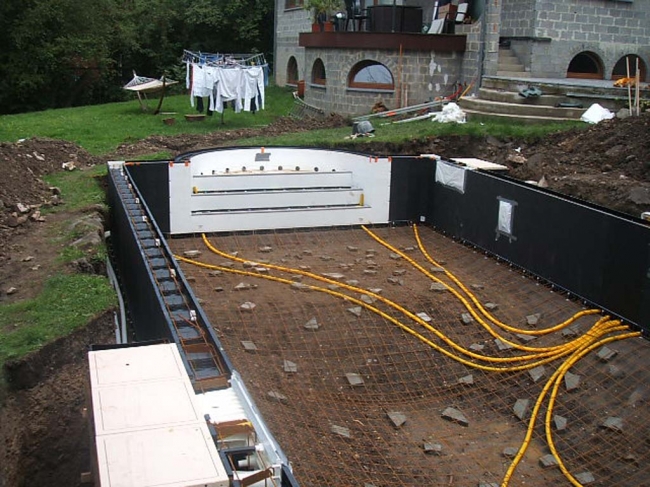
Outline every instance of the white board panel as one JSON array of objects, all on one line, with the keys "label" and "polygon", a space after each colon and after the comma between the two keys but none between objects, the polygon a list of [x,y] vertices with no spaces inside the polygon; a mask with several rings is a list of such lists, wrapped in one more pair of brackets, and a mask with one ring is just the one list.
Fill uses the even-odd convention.
[{"label": "white board panel", "polygon": [[[391,162],[388,158],[378,158],[344,152],[315,149],[289,148],[250,148],[246,149],[235,148],[211,151],[191,156],[186,163],[175,163],[170,169],[170,232],[174,234],[264,229],[318,227],[380,223],[387,223],[389,211]],[[291,176],[276,173],[280,167],[286,174],[286,168],[299,169],[296,173],[307,176],[314,188],[326,186],[320,178],[335,171],[337,179],[347,172],[345,183],[335,182],[331,184],[344,184],[363,192],[363,206],[343,210],[338,208],[287,212],[283,210],[277,214],[248,212],[226,215],[192,215],[193,210],[205,211],[209,205],[198,203],[191,197],[206,188],[213,192],[219,186],[212,186],[212,175],[240,170],[244,166],[248,172],[264,173],[259,182],[246,183],[247,188],[255,189],[269,184],[262,179],[267,177],[276,178],[274,189],[292,187]],[[248,207],[268,208],[285,204],[265,203],[256,196]],[[241,209],[241,202],[226,207]],[[234,178],[232,184],[241,184]],[[230,189],[243,189],[235,185]],[[301,188],[305,184],[304,180],[299,183]],[[273,198],[271,191],[268,198]]]},{"label": "white board panel", "polygon": [[88,352],[89,360],[93,423],[95,436],[96,464],[100,487],[187,487],[202,486],[225,487],[229,485],[229,480],[204,419],[202,410],[182,363],[176,344],[140,346]]},{"label": "white board panel", "polygon": [[213,191],[223,192],[228,191],[247,191],[264,189],[269,190],[317,187],[324,188],[343,188],[352,186],[352,173],[348,171],[339,172],[285,171],[256,171],[243,173],[223,173],[206,176],[193,176],[193,186],[198,192]]},{"label": "white board panel", "polygon": [[235,212],[223,214],[200,214],[191,216],[187,224],[187,228],[193,228],[192,232],[213,232],[284,229],[299,228],[362,225],[387,222],[387,214],[381,214],[377,209],[369,207],[351,208],[344,208],[297,210]]},{"label": "white board panel", "polygon": [[192,210],[193,214],[197,212],[252,209],[273,208],[297,208],[321,206],[348,206],[359,205],[362,197],[363,191],[359,189],[355,190],[329,190],[322,190],[267,192],[226,193],[218,194],[196,194],[192,196]]},{"label": "white board panel", "polygon": [[221,463],[212,439],[207,430],[195,425],[165,427],[114,435],[104,435],[97,439],[98,464],[100,475],[100,486],[107,487],[227,487],[230,482]]}]

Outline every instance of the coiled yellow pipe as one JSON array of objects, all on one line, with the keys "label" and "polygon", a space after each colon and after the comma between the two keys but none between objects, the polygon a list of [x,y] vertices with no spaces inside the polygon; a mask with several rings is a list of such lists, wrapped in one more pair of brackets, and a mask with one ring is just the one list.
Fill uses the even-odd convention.
[{"label": "coiled yellow pipe", "polygon": [[[531,347],[519,344],[507,339],[495,332],[489,324],[484,321],[482,317],[478,314],[464,297],[455,289],[451,287],[434,276],[411,258],[391,245],[385,242],[364,226],[362,227],[373,239],[393,252],[401,256],[408,262],[422,273],[431,279],[442,284],[448,290],[461,302],[474,318],[489,334],[514,348],[519,350],[539,353],[544,352],[551,352],[560,350],[564,350],[568,347],[574,346],[578,339],[565,344],[548,347]],[[515,328],[509,327],[511,331],[519,331]]]},{"label": "coiled yellow pipe", "polygon": [[[592,327],[585,335],[565,344],[553,347],[526,347],[527,351],[535,352],[534,354],[514,357],[492,357],[478,354],[459,345],[444,334],[416,315],[398,304],[380,295],[364,289],[353,286],[306,271],[268,263],[263,265],[268,268],[309,277],[318,281],[336,285],[350,291],[368,295],[405,315],[434,334],[440,339],[457,351],[471,358],[493,363],[506,363],[551,357],[542,363],[547,363],[555,359],[568,354],[574,349],[581,344],[585,336],[597,329]],[[216,248],[209,241],[206,235],[202,233],[202,238],[207,248],[219,256],[238,262],[243,263],[252,261],[231,255]],[[503,337],[493,332],[493,336],[505,341]],[[259,277],[264,277],[257,274],[250,274]]]},{"label": "coiled yellow pipe", "polygon": [[[525,437],[522,445],[507,471],[501,484],[501,487],[507,487],[512,476],[517,466],[523,457],[531,440],[537,417],[538,412],[549,389],[560,381],[568,369],[573,364],[594,349],[611,342],[628,338],[639,336],[638,332],[632,332],[624,334],[605,338],[598,341],[587,344],[574,352],[571,357],[564,362],[561,367],[557,369],[545,385],[537,400],[533,409]],[[620,321],[616,320],[612,322],[611,327],[603,331],[603,334],[619,331],[628,330],[627,326],[619,326]],[[547,411],[546,419],[548,422],[546,426],[549,427],[550,423],[550,418]],[[561,462],[557,452],[552,450],[555,457]],[[563,471],[567,471],[565,467]]]},{"label": "coiled yellow pipe", "polygon": [[456,276],[430,257],[423,245],[416,225],[414,223],[413,227],[416,240],[419,248],[422,253],[429,262],[443,270],[446,276],[450,278],[471,300],[483,315],[496,325],[508,331],[535,336],[548,334],[562,329],[570,325],[581,317],[594,314],[599,314],[600,310],[596,309],[584,310],[577,313],[563,322],[548,328],[537,330],[522,329],[510,326],[501,322],[488,311],[482,305],[476,297]]},{"label": "coiled yellow pipe", "polygon": [[[470,367],[489,372],[513,372],[527,370],[542,365],[546,364],[557,359],[559,357],[571,353],[570,350],[557,355],[530,363],[516,366],[506,367],[497,367],[478,364],[467,360],[441,347],[395,318],[369,304],[350,296],[325,288],[317,286],[305,285],[311,290],[325,293],[345,300],[365,308],[394,324],[404,331],[417,338],[442,354],[458,362]],[[244,275],[279,282],[290,285],[295,283],[294,281],[274,276],[256,274],[256,273],[203,263],[177,255],[174,255],[177,260],[201,267],[240,275]]]},{"label": "coiled yellow pipe", "polygon": [[[559,388],[565,375],[580,357],[571,357],[560,367],[560,372],[555,381],[553,388],[549,397],[549,402],[545,419],[545,430],[548,446],[554,456],[558,462],[559,468],[572,485],[576,487],[582,487],[582,484],[569,472],[558,453],[554,443],[551,425],[552,419],[552,415]],[[627,338],[641,337],[641,332],[631,332],[624,335],[620,335],[613,337],[608,341],[603,340],[601,343],[590,346],[588,350],[583,353],[585,354],[597,347],[611,341],[620,340]]]}]

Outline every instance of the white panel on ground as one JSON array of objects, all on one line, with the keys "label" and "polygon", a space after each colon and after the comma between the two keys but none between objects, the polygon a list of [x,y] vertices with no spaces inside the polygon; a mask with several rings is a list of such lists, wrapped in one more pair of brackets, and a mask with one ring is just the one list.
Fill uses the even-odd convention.
[{"label": "white panel on ground", "polygon": [[388,223],[390,191],[390,160],[337,151],[295,148],[243,149],[235,148],[210,151],[190,156],[186,163],[175,163],[170,169],[170,229],[172,234],[293,228]]},{"label": "white panel on ground", "polygon": [[151,487],[155,486],[184,487],[204,486],[227,487],[229,481],[209,431],[175,343],[89,352],[89,359],[93,425],[95,430],[96,464],[99,485],[104,487],[133,486]]},{"label": "white panel on ground", "polygon": [[455,162],[464,165],[472,169],[476,169],[492,171],[509,171],[507,166],[480,159],[476,158],[451,158]]}]

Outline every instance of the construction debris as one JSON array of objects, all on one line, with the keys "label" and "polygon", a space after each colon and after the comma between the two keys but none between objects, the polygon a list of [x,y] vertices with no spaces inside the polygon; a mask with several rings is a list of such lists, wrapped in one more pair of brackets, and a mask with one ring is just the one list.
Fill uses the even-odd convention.
[{"label": "construction debris", "polygon": [[360,317],[362,312],[362,307],[360,306],[355,306],[357,307],[348,308],[347,311],[358,317]]},{"label": "construction debris", "polygon": [[296,373],[298,370],[297,364],[293,362],[288,360],[284,360],[283,363],[283,370],[288,373]]},{"label": "construction debris", "polygon": [[523,421],[526,417],[529,407],[530,403],[530,399],[518,399],[515,403],[513,410],[514,413],[517,418]]},{"label": "construction debris", "polygon": [[553,417],[553,421],[555,425],[556,430],[558,431],[562,431],[566,429],[568,420],[564,417],[559,415],[554,415]]},{"label": "construction debris", "polygon": [[544,468],[549,468],[558,466],[558,464],[557,460],[554,455],[550,454],[548,454],[541,457],[540,457],[539,461],[540,465]]},{"label": "construction debris", "polygon": [[613,431],[618,432],[622,432],[623,428],[623,419],[619,417],[609,417],[600,425],[604,428]]},{"label": "construction debris", "polygon": [[364,383],[363,377],[360,374],[356,373],[345,373],[346,377],[350,385],[350,386],[355,387],[363,385]]},{"label": "construction debris", "polygon": [[250,341],[241,341],[241,343],[243,347],[246,351],[255,351],[258,349],[254,342]]},{"label": "construction debris", "polygon": [[240,305],[240,310],[246,312],[251,312],[256,308],[256,304],[252,302],[248,301],[243,303]]},{"label": "construction debris", "polygon": [[317,330],[320,328],[320,324],[317,321],[315,317],[313,317],[303,325],[305,329],[310,330]]},{"label": "construction debris", "polygon": [[389,411],[391,412],[387,412],[387,414],[390,420],[391,420],[395,427],[399,428],[400,427],[406,422],[407,418],[405,414],[401,412],[395,411]]},{"label": "construction debris", "polygon": [[457,409],[452,407],[448,407],[441,414],[443,418],[448,420],[452,422],[455,422],[465,427],[469,426],[469,422],[465,416],[461,411]]}]

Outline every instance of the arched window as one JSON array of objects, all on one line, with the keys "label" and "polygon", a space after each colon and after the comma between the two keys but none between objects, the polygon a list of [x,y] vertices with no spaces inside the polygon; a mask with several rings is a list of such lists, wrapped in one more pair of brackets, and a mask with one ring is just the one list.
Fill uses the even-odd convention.
[{"label": "arched window", "polygon": [[304,0],[285,0],[284,2],[285,6],[285,10],[300,8],[302,8],[304,4]]},{"label": "arched window", "polygon": [[572,59],[569,65],[567,73],[567,78],[598,79],[604,79],[604,71],[603,64],[598,55],[592,52],[585,51],[578,54]]},{"label": "arched window", "polygon": [[352,68],[348,76],[348,87],[353,88],[376,90],[394,90],[394,80],[391,71],[384,65],[378,62],[366,60],[358,63]]},{"label": "arched window", "polygon": [[294,85],[298,84],[298,66],[295,57],[291,56],[288,61],[287,66],[287,84]]},{"label": "arched window", "polygon": [[324,65],[321,59],[319,58],[314,61],[312,68],[311,82],[314,84],[325,86],[326,84],[326,73]]},{"label": "arched window", "polygon": [[640,73],[640,80],[645,83],[646,79],[646,67],[644,61],[638,56],[633,54],[629,54],[619,59],[613,69],[611,79],[616,80],[621,78],[628,77],[628,62],[629,64],[629,76],[634,77],[636,73],[637,60]]}]

